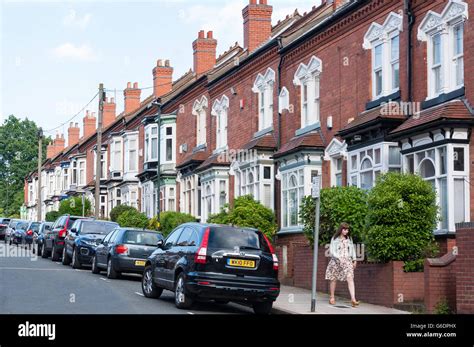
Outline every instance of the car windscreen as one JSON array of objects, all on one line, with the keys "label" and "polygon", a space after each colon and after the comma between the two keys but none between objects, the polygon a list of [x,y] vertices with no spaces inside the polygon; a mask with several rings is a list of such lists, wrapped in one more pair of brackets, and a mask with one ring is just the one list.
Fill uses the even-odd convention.
[{"label": "car windscreen", "polygon": [[147,245],[148,246],[156,246],[159,240],[163,239],[160,234],[154,232],[138,231],[129,230],[124,233],[123,239],[123,243],[126,244]]},{"label": "car windscreen", "polygon": [[99,234],[106,235],[118,226],[118,224],[114,223],[109,223],[94,221],[86,221],[82,222],[81,234]]},{"label": "car windscreen", "polygon": [[15,229],[26,229],[28,227],[28,223],[26,222],[18,222],[15,227]]},{"label": "car windscreen", "polygon": [[34,232],[38,232],[40,228],[40,225],[42,224],[38,223],[31,223],[29,229],[33,230]]},{"label": "car windscreen", "polygon": [[209,237],[209,248],[222,249],[229,249],[233,250],[236,246],[242,249],[256,249],[268,252],[269,250],[265,240],[261,234],[255,231],[251,230],[228,227],[211,227],[211,231]]}]

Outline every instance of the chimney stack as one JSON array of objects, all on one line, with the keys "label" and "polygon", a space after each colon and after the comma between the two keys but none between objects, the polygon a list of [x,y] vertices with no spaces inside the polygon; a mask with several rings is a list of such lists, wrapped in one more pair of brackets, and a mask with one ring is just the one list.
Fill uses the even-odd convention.
[{"label": "chimney stack", "polygon": [[259,0],[258,5],[256,0],[250,0],[249,5],[244,8],[242,12],[244,23],[244,48],[248,49],[249,52],[252,52],[270,38],[272,29],[271,19],[272,15],[273,7],[267,4],[267,0]]},{"label": "chimney stack", "polygon": [[68,145],[69,147],[78,143],[79,142],[80,134],[80,129],[77,122],[75,125],[72,121],[68,129]]},{"label": "chimney stack", "polygon": [[116,115],[116,108],[115,99],[113,98],[107,98],[104,103],[103,116],[103,127],[104,129],[108,126],[114,122]]},{"label": "chimney stack", "polygon": [[158,98],[168,93],[172,90],[172,79],[173,69],[170,65],[170,61],[165,59],[164,64],[162,59],[157,61],[157,65],[153,70],[154,96]]},{"label": "chimney stack", "polygon": [[127,87],[124,91],[124,97],[125,113],[127,114],[132,112],[138,109],[140,105],[140,101],[141,91],[138,87],[138,83],[136,82],[134,83],[132,88],[131,82],[127,82]]},{"label": "chimney stack", "polygon": [[217,41],[213,37],[213,32],[209,31],[206,37],[203,29],[198,33],[198,37],[193,43],[194,68],[194,72],[198,75],[201,75],[211,70],[215,66],[216,62],[216,55]]},{"label": "chimney stack", "polygon": [[96,119],[95,114],[94,112],[90,113],[88,112],[90,111],[86,111],[86,115],[83,119],[83,138],[87,138],[96,132]]}]

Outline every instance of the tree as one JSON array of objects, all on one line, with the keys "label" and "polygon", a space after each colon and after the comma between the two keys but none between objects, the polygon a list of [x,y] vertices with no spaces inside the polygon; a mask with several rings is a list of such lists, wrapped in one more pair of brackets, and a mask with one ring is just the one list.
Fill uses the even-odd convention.
[{"label": "tree", "polygon": [[368,199],[367,230],[365,240],[369,256],[382,261],[398,260],[403,261],[416,261],[427,255],[433,248],[434,237],[433,232],[438,221],[438,207],[436,203],[436,193],[431,184],[425,181],[419,175],[392,173],[380,175],[373,189],[369,192]]},{"label": "tree", "polygon": [[241,227],[250,227],[258,229],[270,237],[273,237],[277,229],[276,219],[274,212],[257,201],[250,195],[248,195],[239,197],[234,200],[234,206],[231,208],[228,204],[223,208],[219,214],[211,215],[208,219],[208,223],[225,224],[229,224]]},{"label": "tree", "polygon": [[149,222],[148,219],[144,213],[137,212],[139,211],[135,209],[133,210],[129,210],[124,212],[119,216],[117,221],[121,227],[130,227],[143,229],[147,227]]},{"label": "tree", "polygon": [[[367,212],[367,192],[357,187],[349,186],[347,187],[335,187],[322,189],[320,197],[320,220],[319,245],[324,245],[329,243],[334,233],[342,222],[350,223],[351,229],[351,234],[355,242],[359,242],[364,229]],[[303,200],[300,207],[300,218],[304,226],[304,233],[312,245],[313,240],[315,221],[315,204],[314,199],[310,196],[306,196]]]},{"label": "tree", "polygon": [[[60,215],[67,214],[78,216],[82,216],[83,212],[82,197],[71,197],[60,202],[59,211],[58,211]],[[91,202],[86,197],[84,200],[85,201],[84,216],[91,216]]]},{"label": "tree", "polygon": [[[23,193],[24,185],[24,179],[29,173],[37,168],[38,143],[37,138],[38,127],[34,122],[27,119],[21,120],[11,114],[0,127],[0,208],[4,210],[4,215],[18,214],[20,207],[24,202],[24,197]],[[43,153],[46,153],[46,147],[50,140],[48,138],[43,144]]]},{"label": "tree", "polygon": [[119,205],[115,207],[110,211],[110,217],[111,221],[117,222],[118,219],[121,214],[126,211],[134,210],[138,212],[139,211],[135,208],[131,206],[125,205]]},{"label": "tree", "polygon": [[178,212],[169,211],[160,213],[160,225],[159,229],[165,237],[174,229],[178,226],[184,223],[192,222],[196,222],[196,218],[189,214],[182,213]]},{"label": "tree", "polygon": [[58,217],[59,219],[60,213],[57,211],[51,211],[46,213],[46,218],[45,218],[47,222],[55,222]]}]

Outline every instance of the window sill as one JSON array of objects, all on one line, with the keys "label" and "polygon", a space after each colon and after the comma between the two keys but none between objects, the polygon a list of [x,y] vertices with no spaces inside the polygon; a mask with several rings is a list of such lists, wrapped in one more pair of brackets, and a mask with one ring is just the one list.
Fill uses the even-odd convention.
[{"label": "window sill", "polygon": [[262,136],[268,133],[271,133],[273,130],[273,126],[270,126],[270,127],[263,129],[255,133],[254,134],[254,138],[257,138]]},{"label": "window sill", "polygon": [[444,93],[434,97],[431,97],[422,102],[421,107],[422,109],[426,109],[457,98],[461,97],[465,95],[465,87],[461,87],[461,88],[455,90],[447,93]]},{"label": "window sill", "polygon": [[193,149],[192,153],[195,153],[199,151],[204,150],[206,149],[207,145],[206,143],[202,144],[201,144],[197,146]]},{"label": "window sill", "polygon": [[218,154],[224,152],[228,150],[228,145],[221,147],[214,150],[213,153],[214,154]]},{"label": "window sill", "polygon": [[277,235],[295,234],[299,234],[303,233],[303,227],[297,226],[293,227],[285,227],[280,229],[277,233]]},{"label": "window sill", "polygon": [[377,99],[375,99],[367,103],[366,104],[366,110],[368,110],[379,106],[383,103],[387,103],[386,102],[399,100],[401,98],[401,94],[400,90],[397,91],[391,94],[384,96],[377,97]]},{"label": "window sill", "polygon": [[295,135],[295,136],[299,136],[310,132],[314,130],[320,129],[320,123],[319,121],[315,123],[307,126],[303,128],[296,130]]}]

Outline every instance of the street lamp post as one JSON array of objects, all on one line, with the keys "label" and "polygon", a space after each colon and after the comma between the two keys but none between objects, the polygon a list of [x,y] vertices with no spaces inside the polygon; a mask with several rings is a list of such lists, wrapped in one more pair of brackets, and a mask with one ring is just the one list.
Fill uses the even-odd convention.
[{"label": "street lamp post", "polygon": [[157,153],[158,157],[157,168],[157,217],[158,223],[160,223],[161,201],[160,197],[161,185],[161,129],[161,107],[162,105],[159,99],[153,104],[157,106],[157,111],[155,121],[156,121],[158,125],[158,129],[157,133],[158,137],[157,146]]},{"label": "street lamp post", "polygon": [[37,198],[37,222],[41,221],[42,217],[42,212],[41,191],[41,177],[42,155],[42,148],[43,132],[42,128],[39,128],[37,133],[38,137],[38,164],[37,168],[38,172],[37,173],[38,177]]}]

